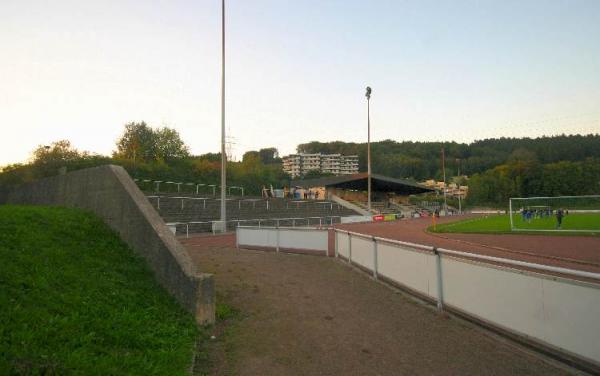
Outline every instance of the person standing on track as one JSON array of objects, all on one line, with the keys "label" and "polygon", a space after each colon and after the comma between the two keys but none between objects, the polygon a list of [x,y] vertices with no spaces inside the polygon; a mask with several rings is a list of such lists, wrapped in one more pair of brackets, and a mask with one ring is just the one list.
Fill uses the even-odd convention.
[{"label": "person standing on track", "polygon": [[560,208],[559,208],[556,213],[557,225],[556,227],[559,229],[561,228],[563,216],[563,210]]}]

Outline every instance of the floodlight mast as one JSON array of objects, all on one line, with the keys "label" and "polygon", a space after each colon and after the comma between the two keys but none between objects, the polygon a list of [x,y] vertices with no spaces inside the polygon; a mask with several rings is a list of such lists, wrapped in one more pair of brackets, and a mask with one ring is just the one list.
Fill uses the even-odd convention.
[{"label": "floodlight mast", "polygon": [[444,209],[444,215],[448,215],[448,210],[447,199],[446,195],[447,195],[446,177],[445,166],[445,150],[443,145],[441,151],[442,157],[442,161],[443,181],[444,185],[443,186]]},{"label": "floodlight mast", "polygon": [[220,214],[221,230],[219,231],[226,232],[226,154],[225,113],[225,0],[222,0],[222,69],[221,92],[221,191]]},{"label": "floodlight mast", "polygon": [[367,86],[365,95],[367,99],[367,112],[368,134],[367,152],[367,156],[368,162],[367,160],[368,188],[368,211],[371,216],[371,159],[370,136],[370,98],[372,90],[371,87]]}]

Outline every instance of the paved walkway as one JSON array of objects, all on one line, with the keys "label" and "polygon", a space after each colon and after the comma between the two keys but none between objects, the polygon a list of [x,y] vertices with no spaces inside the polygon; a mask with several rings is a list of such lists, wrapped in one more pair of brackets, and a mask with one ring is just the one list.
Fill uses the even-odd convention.
[{"label": "paved walkway", "polygon": [[243,250],[236,250],[230,246],[233,237],[229,235],[221,237],[198,237],[182,241],[202,271],[215,274],[218,299],[241,311],[243,319],[232,327],[218,355],[214,374],[258,375],[466,375],[470,374],[513,375],[550,375],[568,373],[504,340],[491,336],[480,329],[453,318],[442,317],[429,307],[370,279],[367,275],[352,269],[335,259],[315,256]]}]

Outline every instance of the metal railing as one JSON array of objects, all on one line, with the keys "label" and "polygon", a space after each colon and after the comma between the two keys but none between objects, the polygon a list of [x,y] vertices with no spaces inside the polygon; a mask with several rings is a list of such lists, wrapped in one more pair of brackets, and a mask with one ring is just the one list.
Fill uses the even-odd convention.
[{"label": "metal railing", "polygon": [[[147,195],[147,199],[156,199],[157,209],[160,209],[161,199],[165,200],[165,199],[169,200],[176,199],[181,200],[181,210],[184,210],[184,201],[187,200],[203,201],[203,209],[206,209],[206,201],[212,200],[216,201],[220,201],[220,198],[200,197],[172,196]],[[313,205],[314,208],[315,204],[321,208],[329,208],[330,212],[334,210],[334,205],[336,205],[337,209],[341,209],[340,205],[330,201],[287,201],[285,209],[287,210],[300,209],[300,204],[305,203]],[[265,206],[266,210],[283,209],[283,207],[278,208],[273,206],[268,199],[246,199],[242,198],[240,199],[226,199],[227,201],[234,200],[238,200],[238,209],[242,209],[242,202],[252,203],[252,209],[256,209],[256,202],[265,202]],[[292,206],[290,209],[290,202]],[[294,208],[294,204],[296,204]]]},{"label": "metal railing", "polygon": [[[321,227],[326,226],[328,227],[341,222],[341,216],[330,216],[318,217],[313,216],[309,217],[272,218],[241,219],[227,220],[228,227],[233,229],[244,224],[250,226],[255,222],[259,228],[266,227],[273,227],[277,228],[281,226],[281,223],[291,223],[291,227],[302,227],[317,226]],[[169,222],[166,225],[177,230],[185,226],[185,230],[186,238],[189,238],[190,228],[196,225],[206,225],[206,231],[195,231],[198,232],[211,232],[216,235],[214,223],[222,223],[218,220],[212,220],[210,221]],[[312,219],[314,223],[310,223]]]},{"label": "metal railing", "polygon": [[[467,258],[521,267],[542,271],[555,273],[582,278],[588,278],[600,281],[600,273],[596,273],[546,265],[521,261],[477,254],[475,253],[456,251],[447,249],[396,240],[374,236],[364,234],[335,228],[334,231],[369,240],[375,243],[379,241],[390,244],[394,244],[411,248],[428,251],[432,254],[439,256],[445,254],[452,256],[457,256],[463,258]],[[374,276],[377,276],[377,270],[373,270]],[[337,243],[335,256],[338,257]],[[351,262],[351,251],[350,253],[349,262]]]},{"label": "metal railing", "polygon": [[[182,182],[164,181],[148,179],[140,179],[136,178],[132,180],[137,183],[149,183],[154,186],[154,193],[160,193],[160,187],[161,183],[164,185],[173,185],[177,187],[177,194],[182,192],[181,186],[187,186],[191,188],[195,187],[195,194],[199,194],[200,187],[211,187],[213,196],[216,196],[216,189],[220,186],[213,184]],[[244,197],[244,186],[228,186],[228,194],[231,195],[231,190],[234,189],[241,191],[241,196]]]}]

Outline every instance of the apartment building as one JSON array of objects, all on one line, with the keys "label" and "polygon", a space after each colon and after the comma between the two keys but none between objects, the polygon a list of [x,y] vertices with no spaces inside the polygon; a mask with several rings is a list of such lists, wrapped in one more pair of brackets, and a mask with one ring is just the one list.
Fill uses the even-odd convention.
[{"label": "apartment building", "polygon": [[345,156],[340,154],[326,154],[316,153],[312,154],[304,153],[299,154],[294,154],[283,157],[283,170],[294,178],[315,170],[324,173],[330,173],[336,175],[344,175],[358,173],[358,155]]}]

